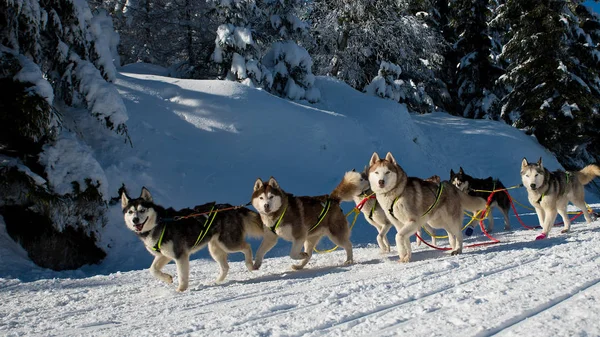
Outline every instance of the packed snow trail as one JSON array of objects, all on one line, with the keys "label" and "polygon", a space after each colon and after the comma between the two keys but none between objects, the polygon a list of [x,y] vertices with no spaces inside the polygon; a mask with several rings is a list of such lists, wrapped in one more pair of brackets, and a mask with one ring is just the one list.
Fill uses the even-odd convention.
[{"label": "packed snow trail", "polygon": [[[4,279],[0,285],[2,299],[0,333],[7,335],[79,335],[94,336],[117,335],[280,336],[388,336],[402,334],[417,336],[487,336],[497,333],[509,336],[599,334],[600,326],[596,318],[600,312],[600,299],[597,295],[600,279],[600,220],[589,225],[575,223],[572,234],[564,235],[555,230],[548,240],[532,241],[536,232],[523,230],[496,233],[502,244],[465,250],[464,254],[456,256],[422,247],[416,248],[412,263],[400,264],[395,253],[380,255],[376,245],[355,249],[356,264],[342,267],[343,251],[316,255],[305,270],[290,271],[291,259],[284,257],[267,258],[260,271],[248,272],[241,262],[233,262],[227,280],[221,285],[213,284],[218,264],[209,260],[195,260],[191,262],[190,292],[175,293],[175,286],[162,283],[152,277],[146,269],[82,278],[57,278],[26,282]],[[166,266],[167,273],[175,273],[174,264]],[[485,238],[480,236],[465,240],[469,243]]]}]

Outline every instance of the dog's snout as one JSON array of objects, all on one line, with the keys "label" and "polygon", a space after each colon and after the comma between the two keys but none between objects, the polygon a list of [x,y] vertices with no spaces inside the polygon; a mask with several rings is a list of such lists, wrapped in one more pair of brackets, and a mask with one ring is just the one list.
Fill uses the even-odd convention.
[{"label": "dog's snout", "polygon": [[534,189],[536,188],[536,184],[530,184],[530,186],[533,190]]},{"label": "dog's snout", "polygon": [[385,182],[383,179],[381,180],[378,181],[378,182],[380,186],[384,186]]},{"label": "dog's snout", "polygon": [[139,218],[138,217],[134,217],[132,220],[132,221],[134,224],[138,224],[139,222]]},{"label": "dog's snout", "polygon": [[271,207],[270,208],[270,203],[269,205],[268,203],[264,205],[265,212],[266,210],[268,212],[269,211]]}]

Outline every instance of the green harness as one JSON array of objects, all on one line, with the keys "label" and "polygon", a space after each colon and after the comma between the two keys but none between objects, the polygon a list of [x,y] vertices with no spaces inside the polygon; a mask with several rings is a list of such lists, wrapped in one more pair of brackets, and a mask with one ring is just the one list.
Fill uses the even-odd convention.
[{"label": "green harness", "polygon": [[[195,248],[204,238],[208,232],[219,210],[214,210],[215,206],[213,205],[210,212],[209,212],[202,229],[198,236],[198,237],[192,248]],[[167,225],[166,226],[166,222],[159,238],[159,239],[155,245],[152,249],[155,251],[160,253],[160,249],[166,229]]]},{"label": "green harness", "polygon": [[[320,224],[326,216],[330,208],[331,204],[331,199],[328,198],[325,204],[323,209],[320,214],[315,225],[313,225],[309,231],[312,231],[320,225]],[[279,217],[275,225],[268,228],[276,235],[276,231],[279,227],[287,209],[287,204],[282,213]]]},{"label": "green harness", "polygon": [[[437,205],[440,199],[443,189],[443,187],[444,183],[440,183],[436,194],[436,198],[434,202],[421,216],[422,217],[426,216],[427,214],[431,212],[433,208]],[[390,215],[395,219],[397,219],[394,215],[393,209],[395,204],[399,198],[401,196],[397,196],[392,203],[392,204],[389,210]]]}]

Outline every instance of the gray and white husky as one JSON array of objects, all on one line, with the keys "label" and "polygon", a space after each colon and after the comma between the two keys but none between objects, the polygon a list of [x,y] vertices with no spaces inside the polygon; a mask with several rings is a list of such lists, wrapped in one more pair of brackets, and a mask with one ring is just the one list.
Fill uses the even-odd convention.
[{"label": "gray and white husky", "polygon": [[[333,243],[345,249],[346,253],[345,265],[353,263],[353,254],[348,223],[337,198],[328,196],[295,196],[284,191],[272,176],[265,184],[259,177],[255,183],[251,201],[253,206],[259,213],[265,227],[264,240],[256,252],[255,268],[260,268],[264,255],[276,244],[278,237],[292,242],[290,257],[295,260],[302,260],[299,264],[291,265],[294,270],[302,269],[310,260],[314,248],[322,236],[328,236]],[[304,245],[304,252],[301,251]]]},{"label": "gray and white husky", "polygon": [[[173,277],[161,271],[168,262],[175,260],[179,282],[177,291],[182,292],[188,288],[189,276],[189,256],[207,246],[212,257],[220,265],[220,273],[215,282],[222,282],[225,278],[229,269],[227,258],[229,252],[242,252],[245,256],[245,262],[248,270],[253,270],[252,252],[250,246],[245,240],[246,235],[262,237],[263,233],[261,218],[257,213],[242,207],[218,212],[219,209],[230,208],[232,205],[211,203],[197,206],[193,209],[188,208],[179,210],[167,209],[154,203],[151,194],[146,188],[142,188],[140,197],[136,199],[130,199],[123,190],[121,197],[121,203],[126,226],[134,232],[142,241],[149,252],[155,257],[149,269],[150,273],[158,279],[168,283],[173,283]],[[206,212],[206,214],[187,218],[179,218],[191,215]]]},{"label": "gray and white husky", "polygon": [[538,217],[542,232],[536,239],[537,240],[546,238],[550,231],[556,218],[557,213],[561,215],[564,225],[562,233],[567,233],[570,229],[570,222],[567,211],[567,205],[569,201],[582,210],[588,224],[592,221],[591,216],[588,214],[584,198],[584,185],[593,180],[596,176],[600,176],[600,167],[596,165],[588,165],[579,171],[571,172],[558,170],[551,172],[543,166],[541,157],[537,163],[529,163],[525,157],[522,162],[520,173],[523,185],[526,187],[529,201],[534,208]]},{"label": "gray and white husky", "polygon": [[447,182],[436,183],[413,177],[408,177],[404,170],[398,165],[392,154],[388,152],[385,159],[381,159],[376,152],[372,155],[368,172],[368,176],[371,188],[376,194],[378,203],[384,208],[387,217],[397,230],[396,241],[400,262],[409,262],[411,258],[410,236],[427,223],[432,227],[447,230],[452,255],[462,253],[463,244],[462,229],[463,210],[476,211],[485,208],[486,203],[483,199],[470,196],[459,190],[453,185]]},{"label": "gray and white husky", "polygon": [[[332,196],[335,196],[342,201],[354,201],[357,206],[366,198],[373,194],[368,180],[368,176],[366,172],[357,172],[354,170],[346,172],[342,180],[332,193]],[[377,242],[382,253],[386,253],[390,252],[390,246],[387,234],[393,225],[388,219],[384,210],[374,197],[364,201],[361,212],[368,223],[375,227],[378,232],[377,238]],[[435,230],[425,223],[424,227],[431,235]],[[431,242],[435,245],[437,240],[433,237]],[[429,178],[434,182],[437,176]],[[421,241],[417,237],[417,244],[420,245]],[[418,233],[422,233],[419,228]],[[440,183],[438,178],[437,183]]]}]

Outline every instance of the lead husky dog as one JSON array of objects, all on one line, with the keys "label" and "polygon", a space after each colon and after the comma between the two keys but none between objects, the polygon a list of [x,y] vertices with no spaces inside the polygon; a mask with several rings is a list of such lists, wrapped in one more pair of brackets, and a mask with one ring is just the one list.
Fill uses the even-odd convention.
[{"label": "lead husky dog", "polygon": [[[366,172],[357,172],[353,170],[345,173],[341,183],[333,190],[332,195],[336,196],[342,201],[354,201],[357,206],[363,201],[363,207],[360,209],[368,223],[375,227],[378,232],[377,241],[382,253],[386,253],[390,252],[390,245],[387,236],[388,232],[393,224],[388,220],[384,210],[375,198],[370,198],[364,201],[364,199],[374,194],[370,187],[367,174]],[[427,223],[424,227],[429,233],[433,235],[434,231]],[[439,176],[432,176],[431,181],[439,183]],[[432,242],[435,246],[437,240],[432,236]],[[421,241],[417,237],[417,244],[420,245]],[[419,228],[419,234],[421,233]]]},{"label": "lead husky dog", "polygon": [[546,238],[556,219],[557,213],[561,215],[564,223],[564,227],[562,233],[568,232],[570,228],[570,222],[567,211],[567,204],[570,201],[583,212],[587,223],[593,221],[587,211],[586,204],[584,198],[584,185],[588,183],[597,176],[600,176],[600,167],[596,165],[588,165],[581,170],[574,172],[557,170],[552,172],[543,167],[541,157],[537,163],[530,163],[524,157],[521,167],[521,176],[523,184],[526,187],[529,201],[534,208],[538,217],[542,232],[535,240],[538,240]]},{"label": "lead husky dog", "polygon": [[396,240],[400,262],[409,262],[411,258],[410,236],[426,223],[435,228],[441,228],[447,231],[450,245],[452,249],[451,254],[454,255],[462,253],[463,244],[462,233],[462,210],[476,211],[485,208],[486,203],[483,199],[470,196],[459,190],[453,185],[447,182],[442,182],[438,185],[433,182],[407,176],[405,172],[397,163],[392,154],[388,152],[385,159],[380,159],[377,153],[372,154],[368,175],[371,188],[376,194],[377,200],[386,211],[387,217],[397,229]]},{"label": "lead husky dog", "polygon": [[[155,257],[149,269],[150,273],[158,279],[168,283],[173,283],[173,277],[161,271],[168,262],[175,260],[179,282],[177,291],[182,292],[188,288],[190,255],[207,246],[212,257],[220,266],[220,274],[215,282],[224,281],[229,269],[227,255],[231,252],[242,252],[245,256],[245,262],[248,270],[253,270],[251,246],[244,239],[247,234],[260,238],[263,234],[262,223],[257,213],[244,207],[217,212],[221,208],[228,208],[232,205],[210,203],[190,209],[175,210],[171,208],[166,209],[154,203],[150,193],[144,186],[138,199],[129,199],[124,190],[120,198],[126,226],[134,232],[142,241],[149,252]],[[178,217],[205,212],[202,216],[178,219]]]},{"label": "lead husky dog", "polygon": [[[491,191],[505,189],[505,188],[501,181],[490,177],[483,179],[475,178],[465,173],[461,166],[458,173],[456,173],[451,169],[450,174],[450,182],[454,184],[460,190],[470,195],[482,198],[487,200],[491,192],[483,192],[486,191]],[[493,194],[490,206],[490,210],[487,213],[489,223],[486,229],[487,232],[492,232],[494,227],[494,221],[491,209],[491,207],[495,207],[499,209],[503,215],[505,224],[504,228],[506,231],[510,230],[509,209],[510,211],[510,199],[506,192],[502,191],[499,191]],[[472,234],[472,227],[470,227],[470,231]]]},{"label": "lead husky dog", "polygon": [[[295,260],[302,260],[299,264],[292,265],[293,269],[297,270],[301,269],[309,262],[314,248],[323,235],[328,236],[333,243],[345,249],[346,253],[345,265],[353,263],[352,245],[349,238],[350,232],[346,218],[341,208],[339,199],[335,197],[313,197],[307,196],[297,197],[284,191],[272,176],[266,184],[260,178],[256,180],[252,197],[252,204],[259,212],[265,227],[265,238],[256,253],[255,268],[259,268],[265,254],[276,244],[278,236],[293,243],[289,256]],[[301,251],[304,244],[304,252]]]}]

